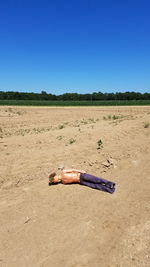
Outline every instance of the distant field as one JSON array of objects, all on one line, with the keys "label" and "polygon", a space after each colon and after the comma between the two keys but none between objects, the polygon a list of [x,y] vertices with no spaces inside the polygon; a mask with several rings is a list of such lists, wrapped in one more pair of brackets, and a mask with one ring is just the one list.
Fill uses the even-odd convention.
[{"label": "distant field", "polygon": [[150,100],[122,100],[98,101],[46,101],[44,100],[40,101],[36,100],[0,100],[0,105],[6,105],[25,106],[116,106],[114,105],[120,106],[125,105],[123,106],[132,105],[150,105]]}]

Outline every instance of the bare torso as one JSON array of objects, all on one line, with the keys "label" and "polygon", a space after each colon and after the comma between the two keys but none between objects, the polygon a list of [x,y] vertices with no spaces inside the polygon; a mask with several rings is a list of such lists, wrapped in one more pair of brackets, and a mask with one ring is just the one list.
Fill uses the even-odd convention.
[{"label": "bare torso", "polygon": [[77,170],[72,169],[68,170],[63,170],[61,174],[61,179],[62,183],[66,184],[73,183],[79,183],[80,181],[80,173],[85,173],[85,171],[81,170]]},{"label": "bare torso", "polygon": [[80,183],[80,174],[83,173],[87,173],[83,170],[70,169],[66,169],[62,170],[62,171],[60,175],[55,175],[57,174],[53,173],[48,177],[51,178],[51,175],[55,174],[54,175],[56,176],[52,176],[53,180],[52,184],[53,183],[57,183],[62,182],[64,184],[76,183]]}]

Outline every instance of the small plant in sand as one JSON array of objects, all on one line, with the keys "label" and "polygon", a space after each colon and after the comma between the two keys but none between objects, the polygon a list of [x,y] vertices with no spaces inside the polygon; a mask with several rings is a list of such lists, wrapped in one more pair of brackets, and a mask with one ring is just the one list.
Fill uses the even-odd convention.
[{"label": "small plant in sand", "polygon": [[123,116],[113,115],[114,116],[110,115],[106,116],[108,117],[104,116],[103,115],[103,119],[106,120],[115,120],[123,118]]},{"label": "small plant in sand", "polygon": [[89,119],[89,123],[94,123],[97,122],[93,119],[95,118],[89,118],[88,121]]},{"label": "small plant in sand", "polygon": [[84,118],[81,120],[81,123],[85,125],[86,124],[88,124],[88,120],[87,122]]},{"label": "small plant in sand", "polygon": [[69,144],[74,144],[72,143],[76,142],[76,140],[72,138],[69,140]]},{"label": "small plant in sand", "polygon": [[23,114],[21,111],[17,111],[16,114],[21,115]]},{"label": "small plant in sand", "polygon": [[61,140],[63,139],[63,136],[61,135],[59,136],[57,136],[56,139]]},{"label": "small plant in sand", "polygon": [[146,123],[144,123],[144,128],[149,128],[150,127],[150,123],[148,122]]},{"label": "small plant in sand", "polygon": [[112,118],[114,120],[119,119],[119,116],[113,115]]},{"label": "small plant in sand", "polygon": [[42,131],[41,128],[40,128],[36,127],[38,128],[33,128],[33,131],[37,134],[41,132]]},{"label": "small plant in sand", "polygon": [[1,127],[0,128],[0,138],[3,138],[3,134],[2,136],[3,131]]},{"label": "small plant in sand", "polygon": [[103,143],[101,139],[100,138],[97,142],[97,148],[98,150],[102,148],[103,147]]},{"label": "small plant in sand", "polygon": [[65,125],[60,125],[59,124],[58,129],[62,129],[65,128]]},{"label": "small plant in sand", "polygon": [[76,122],[71,125],[74,127],[80,127],[80,123],[78,121],[74,121]]},{"label": "small plant in sand", "polygon": [[106,116],[108,117],[104,116],[103,115],[103,120],[111,120],[112,118],[112,116],[110,115]]}]

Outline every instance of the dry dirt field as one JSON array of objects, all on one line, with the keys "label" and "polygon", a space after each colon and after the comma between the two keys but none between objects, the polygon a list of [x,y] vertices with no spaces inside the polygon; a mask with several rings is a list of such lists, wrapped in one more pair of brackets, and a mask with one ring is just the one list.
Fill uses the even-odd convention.
[{"label": "dry dirt field", "polygon": [[[122,107],[9,107],[0,107],[0,267],[7,267],[144,267],[150,267],[150,106]],[[62,166],[86,169],[87,172],[112,181],[116,182],[116,191],[112,195],[104,192],[79,185],[62,185],[48,186],[48,174]],[[100,139],[103,144],[98,145]]]}]

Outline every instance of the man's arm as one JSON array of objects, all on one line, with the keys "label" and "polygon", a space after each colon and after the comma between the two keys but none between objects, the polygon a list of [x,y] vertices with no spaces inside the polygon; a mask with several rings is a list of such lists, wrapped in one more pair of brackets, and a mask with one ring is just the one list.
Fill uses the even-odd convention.
[{"label": "man's arm", "polygon": [[63,172],[66,173],[73,173],[71,172],[78,173],[85,173],[87,172],[83,170],[71,169],[63,169]]}]

